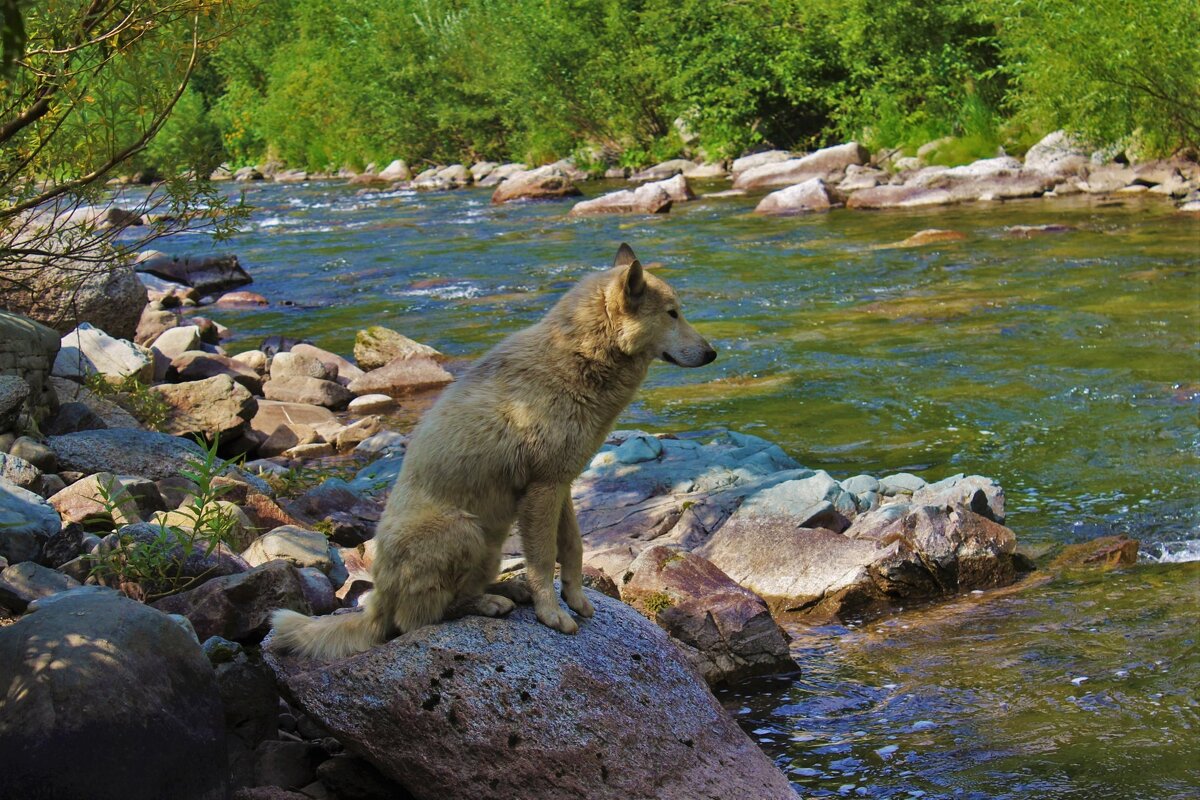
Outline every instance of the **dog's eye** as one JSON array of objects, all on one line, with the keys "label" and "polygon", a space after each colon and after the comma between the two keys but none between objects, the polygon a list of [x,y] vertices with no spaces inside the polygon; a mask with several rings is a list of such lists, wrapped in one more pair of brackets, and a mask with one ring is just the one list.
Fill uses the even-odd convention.
[{"label": "dog's eye", "polygon": [[677,319],[679,315],[677,310],[673,309],[672,309],[667,312],[668,313],[670,317]]}]

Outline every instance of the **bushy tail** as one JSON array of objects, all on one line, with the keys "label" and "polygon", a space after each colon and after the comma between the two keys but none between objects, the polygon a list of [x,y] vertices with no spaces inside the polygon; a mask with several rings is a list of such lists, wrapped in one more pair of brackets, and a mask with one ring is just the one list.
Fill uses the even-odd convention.
[{"label": "bushy tail", "polygon": [[284,609],[277,610],[272,616],[273,635],[272,646],[286,652],[294,652],[304,657],[321,660],[335,659],[365,651],[387,639],[390,627],[385,613],[378,613],[369,602],[363,612],[316,617],[308,617],[296,612]]}]

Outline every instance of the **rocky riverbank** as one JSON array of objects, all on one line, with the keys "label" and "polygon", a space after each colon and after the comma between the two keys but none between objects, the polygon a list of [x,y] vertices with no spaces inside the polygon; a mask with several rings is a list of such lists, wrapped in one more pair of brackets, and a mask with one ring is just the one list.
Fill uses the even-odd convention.
[{"label": "rocky riverbank", "polygon": [[[459,368],[437,351],[384,328],[360,331],[353,353],[336,354],[311,343],[274,338],[235,356],[223,348],[229,331],[195,313],[202,304],[262,304],[235,258],[191,261],[152,255],[117,278],[153,287],[125,309],[98,288],[78,291],[76,308],[106,308],[112,329],[45,318],[57,331],[15,314],[0,314],[0,368],[0,520],[0,601],[10,625],[0,632],[0,657],[19,683],[0,717],[0,741],[28,767],[0,777],[4,795],[78,786],[47,781],[84,779],[90,796],[214,796],[235,787],[241,797],[503,797],[530,775],[570,797],[648,796],[649,781],[687,798],[690,785],[734,796],[788,796],[786,782],[713,704],[704,684],[796,670],[781,623],[846,621],[1012,583],[1030,566],[1007,527],[1004,491],[990,478],[960,475],[930,485],[916,475],[833,475],[803,467],[771,442],[729,430],[660,435],[618,430],[602,448],[575,487],[594,603],[604,611],[574,638],[549,636],[522,611],[505,620],[461,620],[411,633],[376,651],[323,668],[272,657],[264,639],[269,611],[282,606],[308,613],[351,613],[370,584],[373,526],[404,455],[404,434],[390,429],[392,414],[417,410]],[[64,773],[78,728],[104,731],[104,740],[123,741],[115,730],[150,723],[159,734],[142,751],[101,749],[69,775]],[[119,699],[149,684],[156,713],[190,721],[186,731],[124,714]],[[172,782],[190,755],[221,750],[227,760],[208,758],[192,784]],[[600,696],[637,706],[611,715],[593,707]],[[146,777],[135,791],[120,776],[135,765]],[[519,543],[513,539],[505,569],[521,570]],[[1103,558],[1127,559],[1137,547],[1122,543]],[[68,702],[80,715],[53,713]]]},{"label": "rocky riverbank", "polygon": [[729,162],[705,163],[676,158],[636,172],[615,167],[600,173],[584,171],[569,159],[533,168],[525,164],[484,162],[432,166],[415,175],[404,161],[398,159],[381,169],[372,163],[364,172],[310,173],[273,164],[230,170],[223,167],[211,176],[213,180],[298,182],[312,180],[347,180],[365,192],[402,189],[444,191],[473,186],[494,188],[492,202],[572,199],[582,193],[576,184],[600,177],[631,182],[635,186],[573,203],[570,215],[668,213],[673,205],[695,199],[689,181],[731,181],[731,189],[709,192],[707,196],[762,193],[756,213],[776,215],[822,212],[841,207],[865,210],[926,207],[1044,197],[1057,198],[1077,195],[1128,196],[1145,193],[1177,204],[1181,211],[1200,214],[1200,165],[1184,157],[1140,161],[1112,151],[1093,151],[1059,130],[1043,138],[1020,159],[1003,154],[952,168],[933,164],[946,141],[931,142],[907,156],[897,149],[870,153],[855,141],[807,153],[775,150],[747,155]]}]

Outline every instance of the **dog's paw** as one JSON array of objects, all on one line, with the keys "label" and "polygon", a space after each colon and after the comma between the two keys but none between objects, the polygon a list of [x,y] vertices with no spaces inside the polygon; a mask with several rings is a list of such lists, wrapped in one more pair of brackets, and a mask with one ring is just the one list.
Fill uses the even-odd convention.
[{"label": "dog's paw", "polygon": [[491,617],[497,617],[505,615],[511,612],[515,607],[515,603],[507,597],[495,594],[484,594],[479,599],[476,606],[479,615]]},{"label": "dog's paw", "polygon": [[566,634],[573,634],[577,632],[578,625],[568,612],[556,603],[551,607],[535,608],[536,615],[539,621],[547,626]]},{"label": "dog's paw", "polygon": [[571,610],[580,616],[585,618],[589,618],[593,616],[595,611],[594,607],[586,597],[581,589],[577,589],[573,591],[564,590],[562,594],[563,599]]}]

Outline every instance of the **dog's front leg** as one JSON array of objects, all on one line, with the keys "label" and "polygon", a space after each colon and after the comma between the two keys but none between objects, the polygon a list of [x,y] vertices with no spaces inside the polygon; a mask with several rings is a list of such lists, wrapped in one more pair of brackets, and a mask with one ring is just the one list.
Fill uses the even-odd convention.
[{"label": "dog's front leg", "polygon": [[558,524],[557,539],[557,557],[561,567],[562,598],[571,610],[583,617],[588,618],[593,617],[594,609],[583,593],[582,580],[582,559],[583,553],[581,536],[573,504],[568,489],[568,494],[563,503]]},{"label": "dog's front leg", "polygon": [[535,612],[540,622],[564,633],[575,633],[578,627],[575,621],[560,604],[554,590],[553,581],[557,552],[557,536],[565,490],[557,484],[534,484],[527,489],[518,506],[518,526],[527,567],[529,589],[532,593]]}]

